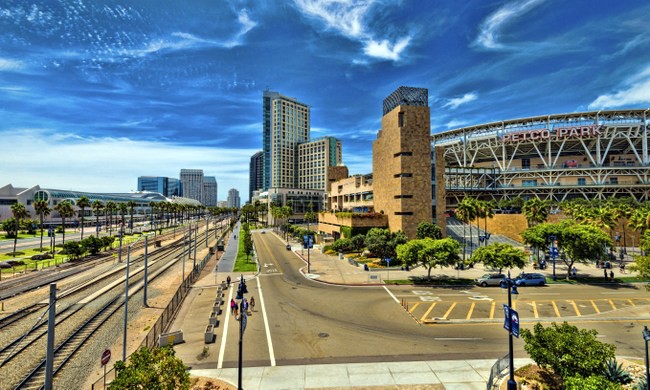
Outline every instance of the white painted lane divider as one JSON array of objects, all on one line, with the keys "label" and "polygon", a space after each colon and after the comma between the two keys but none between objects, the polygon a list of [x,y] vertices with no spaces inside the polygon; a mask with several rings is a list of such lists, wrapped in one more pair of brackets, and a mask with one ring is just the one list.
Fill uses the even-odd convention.
[{"label": "white painted lane divider", "polygon": [[262,309],[262,314],[263,316],[266,335],[269,348],[270,364],[272,367],[276,366],[276,362],[274,354],[273,347],[268,320],[266,313],[263,295],[262,292],[262,288],[260,282],[260,278],[256,278],[259,291],[259,295],[260,305]]},{"label": "white painted lane divider", "polygon": [[399,304],[400,304],[400,302],[394,294],[385,286],[383,286],[383,287],[392,298]]},{"label": "white painted lane divider", "polygon": [[225,319],[224,330],[222,336],[219,354],[217,368],[223,368],[223,360],[225,352],[225,348],[228,330],[229,320],[231,313],[230,303],[233,295],[233,285],[231,284],[228,288],[229,292],[228,299],[224,304],[226,307],[226,314]]}]

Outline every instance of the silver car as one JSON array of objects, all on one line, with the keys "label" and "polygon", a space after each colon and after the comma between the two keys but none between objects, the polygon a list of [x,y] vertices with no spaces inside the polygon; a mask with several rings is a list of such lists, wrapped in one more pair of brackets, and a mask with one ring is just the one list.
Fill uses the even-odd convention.
[{"label": "silver car", "polygon": [[481,277],[477,278],[475,281],[476,285],[483,287],[492,286],[500,286],[502,281],[505,279],[505,275],[501,274],[486,274]]}]

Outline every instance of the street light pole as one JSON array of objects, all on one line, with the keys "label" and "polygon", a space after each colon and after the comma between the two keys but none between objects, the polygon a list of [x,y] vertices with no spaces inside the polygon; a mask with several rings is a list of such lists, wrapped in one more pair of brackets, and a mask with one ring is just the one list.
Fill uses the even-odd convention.
[{"label": "street light pole", "polygon": [[552,280],[556,282],[556,260],[554,243],[556,238],[554,235],[548,236],[551,241],[551,246],[550,253],[553,264],[553,273]]},{"label": "street light pole", "polygon": [[647,326],[643,326],[643,339],[645,342],[645,376],[646,390],[650,390],[650,368],[648,362],[648,340],[650,340],[650,331]]},{"label": "street light pole", "polygon": [[509,330],[509,379],[507,383],[507,390],[517,390],[517,384],[514,378],[514,372],[513,339],[513,326],[510,312],[512,309],[512,303],[511,294],[518,294],[514,282],[510,276],[510,271],[508,271],[508,276],[506,280],[502,284],[503,287],[507,288],[508,294],[508,317],[506,321],[510,322],[508,332]]}]

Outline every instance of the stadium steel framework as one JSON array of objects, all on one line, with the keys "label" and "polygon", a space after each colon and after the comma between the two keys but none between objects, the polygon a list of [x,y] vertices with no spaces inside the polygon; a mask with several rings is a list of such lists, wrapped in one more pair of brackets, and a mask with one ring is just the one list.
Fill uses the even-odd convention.
[{"label": "stadium steel framework", "polygon": [[447,207],[453,207],[465,196],[496,200],[511,199],[520,196],[525,199],[537,197],[558,202],[575,198],[604,199],[611,197],[633,197],[640,202],[650,200],[650,166],[648,109],[583,112],[542,116],[496,122],[456,129],[431,135],[431,140],[434,151],[432,161],[436,163],[436,154],[443,153]]}]

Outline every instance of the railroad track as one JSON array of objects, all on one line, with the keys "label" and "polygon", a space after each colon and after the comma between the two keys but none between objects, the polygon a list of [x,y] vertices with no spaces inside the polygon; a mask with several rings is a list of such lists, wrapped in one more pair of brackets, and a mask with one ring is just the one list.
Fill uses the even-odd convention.
[{"label": "railroad track", "polygon": [[[109,302],[104,305],[73,331],[67,336],[65,340],[56,346],[54,354],[54,371],[55,375],[60,372],[67,363],[73,358],[75,354],[110,317],[123,306],[123,292],[119,292],[115,297],[111,298]],[[15,340],[0,350],[0,366],[20,355],[21,352],[43,338],[47,333],[47,321],[43,321],[36,327],[41,329],[33,332],[34,334],[21,340]],[[44,358],[35,365],[32,363],[28,365],[34,368],[16,385],[15,389],[37,389],[42,388],[45,381],[45,360]],[[150,281],[165,271],[179,260],[178,251],[184,245],[182,236],[177,242],[164,248],[164,255],[159,252],[160,257],[175,255],[174,261],[160,262],[161,266],[151,274]],[[83,315],[80,311],[83,307],[77,307],[73,309],[69,307],[57,315],[56,325],[58,326],[69,318],[77,317]],[[134,285],[134,291],[130,291],[130,296],[142,288],[142,283],[138,283],[137,289]],[[200,236],[196,246],[205,245],[205,238]],[[59,314],[64,314],[60,318]]]}]

